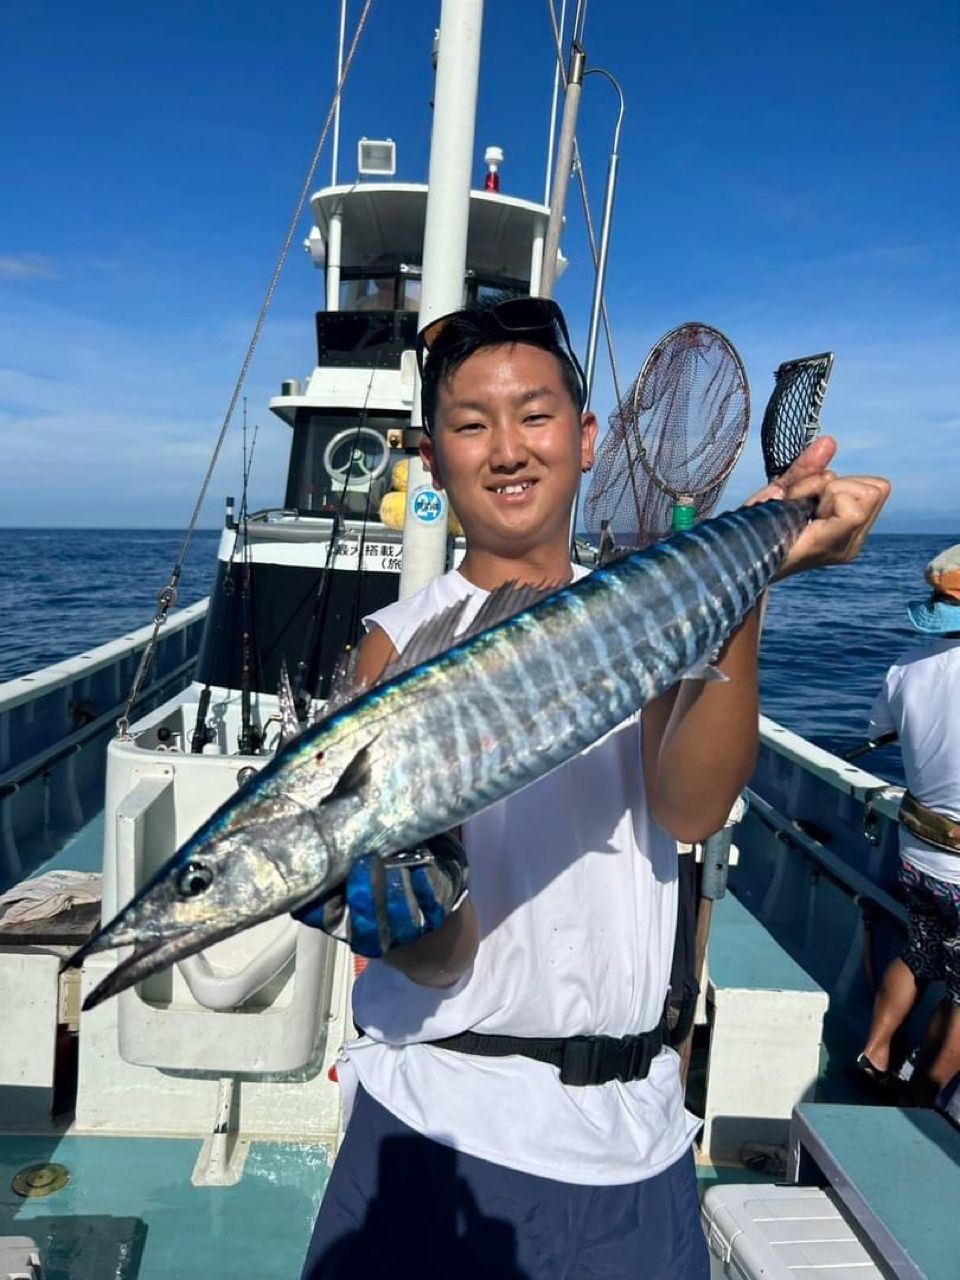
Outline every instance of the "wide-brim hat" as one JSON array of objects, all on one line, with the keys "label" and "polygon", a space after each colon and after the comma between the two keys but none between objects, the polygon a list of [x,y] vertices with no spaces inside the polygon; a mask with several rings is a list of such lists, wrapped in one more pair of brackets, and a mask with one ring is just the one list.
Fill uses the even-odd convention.
[{"label": "wide-brim hat", "polygon": [[913,627],[926,634],[937,634],[960,633],[960,543],[940,553],[930,561],[925,571],[925,578],[933,589],[931,596],[924,600],[911,602],[906,609]]},{"label": "wide-brim hat", "polygon": [[911,623],[920,633],[940,635],[954,633],[960,634],[960,602],[955,603],[934,597],[929,597],[924,600],[910,602],[906,608]]}]

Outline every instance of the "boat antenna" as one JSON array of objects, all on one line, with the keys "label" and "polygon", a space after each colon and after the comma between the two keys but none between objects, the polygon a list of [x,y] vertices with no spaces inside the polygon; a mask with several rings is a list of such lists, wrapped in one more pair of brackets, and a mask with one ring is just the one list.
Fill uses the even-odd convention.
[{"label": "boat antenna", "polygon": [[582,90],[586,58],[585,51],[575,37],[571,45],[569,69],[566,79],[564,103],[550,205],[550,211],[545,237],[539,294],[544,297],[553,297],[558,267],[559,245],[565,210],[568,185],[573,163],[576,124]]},{"label": "boat antenna", "polygon": [[241,581],[241,725],[238,743],[239,754],[250,755],[257,753],[262,742],[261,729],[253,723],[251,713],[251,696],[253,681],[254,643],[254,626],[252,588],[252,560],[249,541],[248,499],[249,481],[258,427],[254,427],[249,453],[247,449],[247,400],[243,399],[243,480],[240,517],[243,538]]},{"label": "boat antenna", "polygon": [[[335,100],[331,152],[331,186],[337,186],[338,172],[340,122],[340,94],[338,93]],[[336,82],[340,85],[343,78],[345,34],[347,9],[347,0],[341,0],[339,28]]]},{"label": "boat antenna", "polygon": [[[551,103],[543,203],[549,204],[552,181],[552,170],[556,130],[559,95],[561,85],[565,86],[565,81],[562,54],[555,67]],[[562,36],[566,23],[566,0],[562,0],[558,26],[552,0],[547,0],[555,27],[558,46],[562,40]]]},{"label": "boat antenna", "polygon": [[123,713],[117,722],[117,736],[124,739],[129,733],[130,717],[153,659],[160,631],[170,609],[177,602],[178,586],[187,552],[230,424],[245,383],[262,330],[305,207],[324,146],[345,85],[349,76],[361,36],[366,25],[373,0],[365,1],[329,108],[267,289],[223,419],[206,473],[203,480],[168,583],[158,594],[153,631],[145,647],[131,686]]},{"label": "boat antenna", "polygon": [[[595,271],[599,269],[600,253],[594,229],[587,189],[585,173],[578,144],[574,137],[573,150],[573,170],[577,180],[591,258]],[[615,400],[619,403],[621,399],[621,390],[614,343],[605,296],[600,294],[600,312],[609,359]],[[553,0],[546,0],[552,29],[557,74],[561,85],[566,86],[562,41],[562,24],[558,26]],[[581,32],[585,14],[581,10],[580,17]]]}]

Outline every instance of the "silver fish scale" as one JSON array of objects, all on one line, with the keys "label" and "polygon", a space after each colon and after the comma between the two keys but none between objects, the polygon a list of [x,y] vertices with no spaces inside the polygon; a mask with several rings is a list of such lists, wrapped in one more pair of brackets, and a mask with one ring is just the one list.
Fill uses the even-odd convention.
[{"label": "silver fish scale", "polygon": [[394,797],[386,812],[360,804],[333,838],[349,861],[354,852],[402,848],[463,821],[571,759],[703,661],[738,624],[768,582],[810,514],[810,503],[767,503],[721,516],[650,550],[628,556],[397,679],[383,733],[370,747],[378,794]]}]

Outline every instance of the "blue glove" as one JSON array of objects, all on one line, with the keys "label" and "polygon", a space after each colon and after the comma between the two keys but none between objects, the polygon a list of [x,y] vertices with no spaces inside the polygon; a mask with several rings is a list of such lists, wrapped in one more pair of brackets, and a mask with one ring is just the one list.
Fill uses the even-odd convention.
[{"label": "blue glove", "polygon": [[347,942],[354,953],[371,958],[381,957],[392,947],[412,942],[438,927],[466,896],[468,875],[466,856],[460,841],[448,833],[431,838],[419,847],[383,858],[373,853],[356,860],[342,886],[291,913],[294,919]]}]

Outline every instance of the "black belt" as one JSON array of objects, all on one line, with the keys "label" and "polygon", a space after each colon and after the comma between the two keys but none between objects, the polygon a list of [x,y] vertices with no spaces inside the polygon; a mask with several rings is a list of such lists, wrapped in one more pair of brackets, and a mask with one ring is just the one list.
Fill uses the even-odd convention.
[{"label": "black belt", "polygon": [[550,1064],[559,1069],[561,1082],[573,1086],[599,1085],[615,1080],[628,1081],[646,1078],[652,1063],[666,1042],[665,1027],[663,1023],[652,1030],[619,1038],[603,1036],[578,1036],[560,1039],[515,1037],[507,1035],[483,1035],[470,1031],[442,1039],[424,1042],[433,1046],[472,1055],[496,1057],[519,1055]]}]

